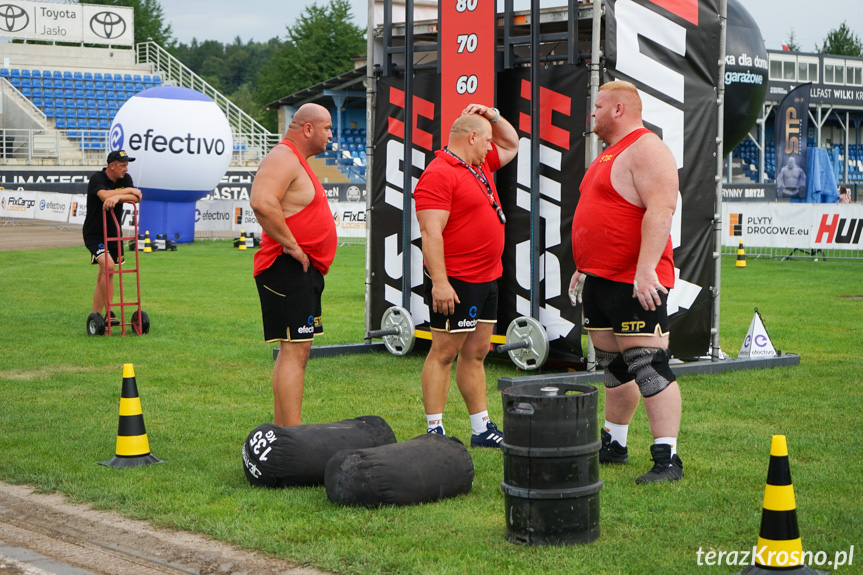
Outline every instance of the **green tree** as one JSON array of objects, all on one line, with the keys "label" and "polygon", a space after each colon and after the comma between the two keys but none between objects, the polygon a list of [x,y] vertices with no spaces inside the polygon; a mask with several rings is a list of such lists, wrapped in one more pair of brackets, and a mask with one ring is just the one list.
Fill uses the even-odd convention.
[{"label": "green tree", "polygon": [[[316,3],[309,5],[293,26],[287,27],[286,41],[274,52],[262,67],[258,79],[255,100],[262,110],[265,105],[278,99],[353,69],[352,57],[366,54],[365,30],[352,23],[353,17],[348,0],[331,0],[328,5],[320,6]],[[257,119],[270,130],[277,130],[277,116],[275,111],[263,111]]]},{"label": "green tree", "polygon": [[827,35],[820,50],[821,53],[834,55],[858,57],[863,56],[863,43],[858,36],[853,33],[844,20],[839,28],[831,30]]},{"label": "green tree", "polygon": [[796,39],[796,35],[793,27],[790,31],[788,36],[784,45],[788,48],[789,51],[795,52],[800,51],[801,47],[800,46]]},{"label": "green tree", "polygon": [[134,37],[136,43],[151,40],[166,48],[171,47],[175,41],[173,40],[171,26],[165,23],[163,9],[158,0],[86,0],[85,3],[98,5],[132,7],[134,11]]}]

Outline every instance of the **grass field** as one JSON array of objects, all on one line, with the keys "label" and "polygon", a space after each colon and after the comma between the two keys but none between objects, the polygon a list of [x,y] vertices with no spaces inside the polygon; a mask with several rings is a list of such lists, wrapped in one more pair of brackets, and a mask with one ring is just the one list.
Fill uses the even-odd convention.
[{"label": "grass field", "polygon": [[[800,367],[681,377],[684,413],[679,447],[687,478],[672,485],[636,486],[633,478],[649,469],[649,433],[643,409],[638,410],[629,435],[630,465],[601,470],[601,538],[588,545],[568,547],[524,547],[506,543],[500,451],[471,450],[475,468],[474,488],[467,496],[419,506],[375,509],[341,508],[329,502],[324,487],[272,490],[250,488],[243,475],[240,448],[248,433],[260,423],[272,421],[271,345],[263,343],[259,308],[251,270],[252,253],[233,250],[227,241],[200,241],[170,253],[142,254],[143,303],[152,323],[148,336],[90,338],[84,334],[96,274],[83,247],[0,253],[0,480],[29,485],[161,526],[192,531],[337,573],[460,574],[464,573],[731,574],[741,567],[704,565],[707,551],[749,551],[757,541],[772,434],[786,434],[803,549],[823,553],[828,561],[854,545],[853,565],[834,570],[841,574],[863,573],[863,463],[860,434],[863,405],[863,262],[750,260],[746,269],[735,269],[733,257],[723,260],[721,347],[735,356],[757,306],[776,348],[801,355]],[[385,418],[401,442],[425,431],[419,381],[423,356],[396,357],[384,353],[311,360],[308,369],[304,413],[306,423],[329,422],[371,413]],[[325,334],[316,344],[357,343],[363,338],[364,248],[341,247],[327,281],[324,305]],[[151,451],[166,464],[121,470],[96,465],[114,454],[123,363],[134,364]],[[502,421],[497,379],[519,375],[509,361],[491,361],[488,367],[488,396],[492,418]],[[464,405],[453,387],[445,416],[448,432],[466,440],[470,432]]]}]

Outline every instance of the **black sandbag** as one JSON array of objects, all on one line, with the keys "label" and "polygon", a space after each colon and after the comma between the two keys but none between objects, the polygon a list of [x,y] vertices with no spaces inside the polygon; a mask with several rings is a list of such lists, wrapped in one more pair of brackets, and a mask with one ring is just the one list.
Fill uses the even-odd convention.
[{"label": "black sandbag", "polygon": [[253,486],[281,487],[323,484],[326,464],[332,455],[341,450],[373,447],[397,442],[392,429],[380,416],[362,416],[333,423],[303,425],[290,427],[282,427],[267,423],[257,426],[248,436],[242,448],[243,467],[247,479]]},{"label": "black sandbag", "polygon": [[384,505],[407,505],[438,500],[466,493],[471,490],[474,474],[472,460],[465,446],[456,439],[435,434],[424,434],[405,442],[364,449],[346,449],[335,454],[326,465],[325,484],[328,497],[332,502],[347,505],[373,507]]}]

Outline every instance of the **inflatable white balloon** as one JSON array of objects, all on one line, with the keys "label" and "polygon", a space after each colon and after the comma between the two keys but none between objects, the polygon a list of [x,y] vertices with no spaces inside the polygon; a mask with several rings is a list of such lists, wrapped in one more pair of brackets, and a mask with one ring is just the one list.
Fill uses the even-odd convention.
[{"label": "inflatable white balloon", "polygon": [[129,163],[129,172],[135,184],[143,193],[140,222],[141,226],[154,234],[165,234],[170,239],[185,242],[194,240],[194,212],[195,202],[209,193],[219,184],[231,161],[233,144],[231,128],[223,112],[212,99],[194,90],[170,86],[161,86],[145,90],[130,98],[118,111],[111,125],[109,151],[124,149],[136,161]]}]

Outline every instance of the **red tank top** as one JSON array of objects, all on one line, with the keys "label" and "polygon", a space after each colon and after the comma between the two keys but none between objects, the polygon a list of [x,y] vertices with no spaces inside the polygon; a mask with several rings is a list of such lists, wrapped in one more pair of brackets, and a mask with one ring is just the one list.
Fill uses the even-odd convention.
[{"label": "red tank top", "polygon": [[[335,256],[337,245],[337,234],[332,213],[327,200],[324,188],[306,161],[297,151],[293,144],[286,139],[279,142],[290,147],[313,182],[315,190],[314,197],[310,203],[297,213],[285,218],[285,222],[299,245],[308,256],[313,266],[320,271],[322,275],[326,275]],[[254,255],[254,276],[258,275],[271,266],[278,256],[283,253],[283,246],[263,231],[260,248]]]},{"label": "red tank top", "polygon": [[[588,169],[580,186],[580,196],[573,220],[572,235],[573,253],[577,269],[609,280],[631,284],[634,280],[641,243],[641,225],[646,209],[634,205],[622,197],[613,187],[611,181],[611,169],[617,156],[650,130],[641,127],[628,134],[614,145],[601,152]],[[668,289],[673,288],[675,277],[672,245],[670,235],[656,270],[659,282]]]}]

